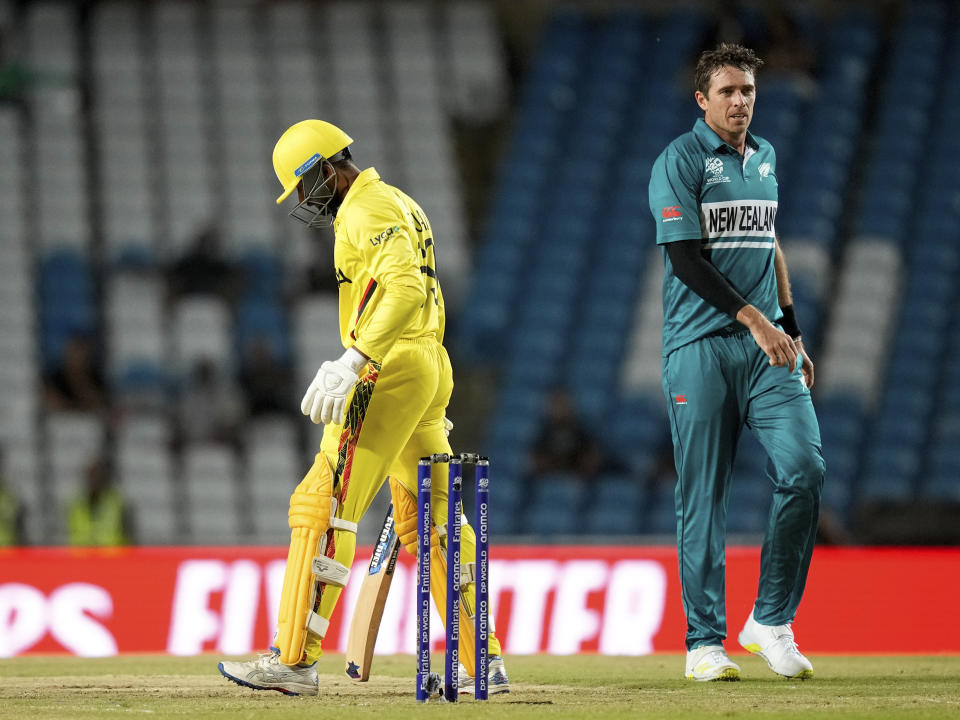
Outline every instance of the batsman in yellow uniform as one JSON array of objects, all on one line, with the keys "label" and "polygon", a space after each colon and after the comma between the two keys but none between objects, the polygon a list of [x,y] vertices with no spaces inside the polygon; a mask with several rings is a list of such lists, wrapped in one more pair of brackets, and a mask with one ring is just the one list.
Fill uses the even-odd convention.
[{"label": "batsman in yellow uniform", "polygon": [[[383,182],[373,167],[361,171],[351,160],[351,137],[335,126],[320,120],[305,120],[290,127],[275,144],[273,165],[283,188],[278,205],[296,190],[299,202],[289,214],[313,228],[334,225],[334,260],[339,289],[339,318],[344,354],[322,364],[302,399],[301,411],[315,422],[325,425],[320,451],[290,501],[291,542],[283,584],[275,646],[270,653],[248,662],[220,662],[221,674],[243,686],[295,694],[318,693],[317,662],[328,623],[347,580],[355,552],[357,524],[389,475],[397,533],[406,548],[416,554],[416,467],[421,456],[451,452],[445,429],[445,412],[453,387],[451,363],[442,342],[445,322],[443,298],[436,272],[434,236],[422,208],[402,191]],[[445,524],[448,500],[444,483],[436,483],[432,495],[435,537],[432,561],[439,564],[431,590],[441,615],[445,606]],[[475,541],[473,530],[465,523],[462,529],[463,579],[460,599],[467,617],[473,617]],[[509,687],[498,639],[490,633],[489,692],[507,692]],[[473,688],[473,625],[461,621],[462,693]],[[445,465],[436,469],[438,477],[446,477]]]}]

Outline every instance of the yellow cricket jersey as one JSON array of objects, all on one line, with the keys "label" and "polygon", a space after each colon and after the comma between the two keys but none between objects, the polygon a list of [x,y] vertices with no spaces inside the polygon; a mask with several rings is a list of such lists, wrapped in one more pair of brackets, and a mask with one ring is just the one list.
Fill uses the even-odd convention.
[{"label": "yellow cricket jersey", "polygon": [[443,299],[437,278],[433,234],[427,217],[418,204],[406,194],[382,181],[374,168],[367,168],[360,173],[347,193],[334,221],[335,241],[334,256],[339,292],[339,316],[342,341],[345,347],[353,346],[376,362],[380,362],[398,338],[413,338],[433,335],[442,342],[445,320]]}]

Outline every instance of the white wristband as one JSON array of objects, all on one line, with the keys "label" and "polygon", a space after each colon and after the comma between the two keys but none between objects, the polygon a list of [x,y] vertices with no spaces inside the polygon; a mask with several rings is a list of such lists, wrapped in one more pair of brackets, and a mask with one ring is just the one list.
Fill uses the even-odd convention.
[{"label": "white wristband", "polygon": [[340,362],[350,368],[353,372],[358,374],[366,365],[369,359],[353,347],[351,345],[340,358]]}]

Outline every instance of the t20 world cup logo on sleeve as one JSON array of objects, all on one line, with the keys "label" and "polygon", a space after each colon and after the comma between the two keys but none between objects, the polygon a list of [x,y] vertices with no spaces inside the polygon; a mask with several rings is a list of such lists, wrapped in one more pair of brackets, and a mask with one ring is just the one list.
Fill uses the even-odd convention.
[{"label": "t20 world cup logo on sleeve", "polygon": [[705,159],[705,171],[706,177],[704,183],[706,185],[710,185],[718,183],[729,183],[731,179],[723,174],[724,166],[722,159],[715,157],[710,157]]}]

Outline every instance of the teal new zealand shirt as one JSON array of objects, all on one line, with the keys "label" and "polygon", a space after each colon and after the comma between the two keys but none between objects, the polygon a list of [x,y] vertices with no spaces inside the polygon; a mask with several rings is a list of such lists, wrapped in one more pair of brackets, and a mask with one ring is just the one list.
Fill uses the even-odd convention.
[{"label": "teal new zealand shirt", "polygon": [[672,141],[654,163],[649,186],[649,204],[657,225],[657,242],[663,252],[665,267],[663,286],[663,354],[731,324],[734,319],[713,307],[676,278],[663,245],[681,240],[700,239],[705,256],[744,298],[772,321],[780,319],[774,263],[775,249],[775,221],[778,203],[775,151],[770,143],[748,132],[743,156],[723,140],[700,118],[690,131]]}]

